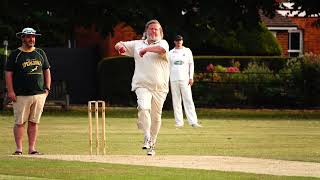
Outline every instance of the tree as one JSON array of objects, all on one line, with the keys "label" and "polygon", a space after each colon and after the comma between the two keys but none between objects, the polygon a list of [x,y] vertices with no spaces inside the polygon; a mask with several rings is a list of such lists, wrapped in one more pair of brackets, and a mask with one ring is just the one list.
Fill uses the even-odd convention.
[{"label": "tree", "polygon": [[[315,0],[301,1],[303,0],[289,0],[290,3],[292,3],[294,4],[290,7],[293,9],[290,9],[291,13],[294,11],[297,12],[295,16],[297,16],[301,13],[305,13],[305,17],[319,17],[320,15],[320,5],[319,1]],[[320,26],[320,18],[319,18],[312,24],[318,27]]]},{"label": "tree", "polygon": [[77,2],[69,1],[54,1],[26,0],[3,0],[0,9],[0,34],[2,38],[5,33],[9,39],[13,40],[15,32],[21,31],[22,27],[31,26],[42,33],[47,35],[40,39],[40,43],[44,46],[58,46],[65,45],[68,39],[73,39],[74,35],[73,33],[76,26],[87,26],[95,24],[98,31],[104,34],[109,34],[116,25],[120,22],[126,22],[140,33],[144,32],[144,25],[146,21],[154,18],[159,20],[163,26],[167,38],[171,40],[176,33],[182,33],[190,38],[188,41],[196,46],[206,46],[208,35],[217,33],[221,36],[228,36],[232,30],[241,28],[248,29],[258,29],[260,20],[259,13],[260,8],[266,16],[272,17],[278,4],[276,0],[193,0],[177,0],[169,3],[164,1],[156,1],[152,2],[145,0],[124,0],[120,1],[112,0],[108,1],[102,0],[78,0]]},{"label": "tree", "polygon": [[315,15],[315,16],[319,17],[320,15],[320,4],[318,0],[289,0],[289,2],[293,3],[292,9],[291,11],[305,12],[306,13],[305,16],[308,17]]}]

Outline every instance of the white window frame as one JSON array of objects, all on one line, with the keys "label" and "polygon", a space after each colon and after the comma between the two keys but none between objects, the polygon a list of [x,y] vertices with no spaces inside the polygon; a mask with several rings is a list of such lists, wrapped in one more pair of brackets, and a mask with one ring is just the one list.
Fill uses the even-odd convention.
[{"label": "white window frame", "polygon": [[[299,53],[299,55],[300,57],[303,53],[303,34],[301,30],[289,30],[288,33],[289,38],[287,39],[289,39],[288,46],[288,54],[290,58],[290,53]],[[291,33],[298,33],[300,34],[299,39],[299,45],[300,49],[291,49]]]}]

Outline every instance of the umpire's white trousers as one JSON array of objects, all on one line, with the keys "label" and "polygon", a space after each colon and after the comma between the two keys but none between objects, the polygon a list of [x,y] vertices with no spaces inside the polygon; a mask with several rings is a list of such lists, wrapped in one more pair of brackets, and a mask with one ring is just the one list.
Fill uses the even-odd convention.
[{"label": "umpire's white trousers", "polygon": [[136,88],[135,92],[137,96],[138,112],[138,120],[137,122],[138,128],[143,130],[145,136],[150,138],[151,141],[154,145],[156,142],[157,136],[159,132],[161,125],[161,118],[163,105],[165,101],[167,94],[167,92],[162,92],[150,91],[149,89],[143,88]]},{"label": "umpire's white trousers", "polygon": [[193,101],[191,87],[188,83],[188,80],[180,80],[178,81],[171,81],[171,90],[173,106],[174,114],[176,125],[182,125],[184,124],[183,117],[182,102],[183,100],[183,104],[186,116],[190,125],[198,123],[197,116],[195,109],[195,106]]}]

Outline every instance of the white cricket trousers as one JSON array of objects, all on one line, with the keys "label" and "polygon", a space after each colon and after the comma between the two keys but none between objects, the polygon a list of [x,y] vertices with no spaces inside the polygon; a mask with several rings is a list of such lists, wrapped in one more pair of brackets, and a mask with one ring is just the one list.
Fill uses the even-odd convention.
[{"label": "white cricket trousers", "polygon": [[182,102],[183,100],[183,104],[186,116],[190,125],[198,123],[197,116],[195,109],[195,106],[193,101],[191,87],[188,83],[188,80],[180,80],[178,81],[171,81],[171,90],[173,106],[174,114],[176,125],[182,125],[184,124],[183,117]]},{"label": "white cricket trousers", "polygon": [[150,139],[152,144],[156,143],[157,136],[159,132],[161,125],[161,118],[163,105],[165,101],[167,94],[167,92],[162,92],[150,91],[149,89],[143,88],[136,88],[135,92],[137,96],[138,112],[138,120],[137,122],[138,128],[143,130],[145,137],[151,138]]}]

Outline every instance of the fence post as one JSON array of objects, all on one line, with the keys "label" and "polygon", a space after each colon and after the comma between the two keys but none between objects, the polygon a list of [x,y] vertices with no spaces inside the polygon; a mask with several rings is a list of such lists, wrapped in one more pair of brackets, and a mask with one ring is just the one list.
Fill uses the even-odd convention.
[{"label": "fence post", "polygon": [[4,49],[4,58],[5,56],[4,60],[0,59],[0,63],[1,69],[0,74],[1,72],[0,77],[0,110],[2,110],[4,106],[5,90],[5,83],[4,79],[5,75],[4,70],[5,67],[4,67],[6,63],[8,54],[8,48],[7,50],[8,45],[8,41],[6,40],[3,41]]}]

